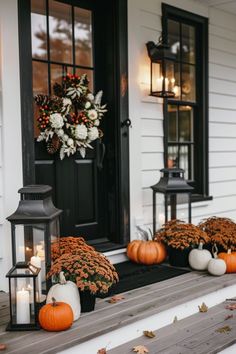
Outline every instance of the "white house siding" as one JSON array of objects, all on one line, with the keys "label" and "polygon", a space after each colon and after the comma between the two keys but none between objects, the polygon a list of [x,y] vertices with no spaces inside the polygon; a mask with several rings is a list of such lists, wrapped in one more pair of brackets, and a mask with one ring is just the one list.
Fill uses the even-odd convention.
[{"label": "white house siding", "polygon": [[22,162],[21,139],[21,124],[20,99],[19,62],[18,27],[17,0],[10,0],[6,1],[0,1],[0,88],[0,290],[7,290],[7,283],[5,275],[11,266],[11,257],[10,226],[6,219],[17,207],[19,199],[18,190],[22,185]]},{"label": "white house siding", "polygon": [[[192,206],[193,222],[198,223],[200,219],[211,215],[226,216],[236,219],[236,17],[228,13],[210,8],[191,0],[171,0],[164,2],[171,5],[209,18],[209,164],[210,195],[214,196],[212,201],[194,203]],[[131,211],[132,237],[135,238],[135,224],[142,224],[151,227],[152,219],[152,194],[150,186],[157,182],[160,176],[159,171],[163,166],[163,123],[162,100],[157,98],[148,96],[149,92],[149,60],[147,55],[145,43],[150,40],[157,41],[161,33],[161,0],[128,0],[129,56],[129,93],[130,117],[133,127],[130,131],[131,188]]]}]

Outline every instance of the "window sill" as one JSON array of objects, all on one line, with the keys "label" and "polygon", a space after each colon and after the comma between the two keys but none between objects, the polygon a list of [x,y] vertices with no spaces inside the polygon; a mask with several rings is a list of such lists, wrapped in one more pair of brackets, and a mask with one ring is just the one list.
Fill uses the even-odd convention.
[{"label": "window sill", "polygon": [[213,200],[213,197],[211,196],[206,196],[198,194],[192,194],[191,197],[191,203],[200,202],[208,201]]}]

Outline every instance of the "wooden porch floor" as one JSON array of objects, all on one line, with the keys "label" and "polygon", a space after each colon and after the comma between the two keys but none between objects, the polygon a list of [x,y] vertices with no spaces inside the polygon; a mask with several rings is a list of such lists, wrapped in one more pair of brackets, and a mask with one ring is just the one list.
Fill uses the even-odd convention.
[{"label": "wooden porch floor", "polygon": [[[236,276],[228,274],[218,278],[210,276],[204,273],[192,272],[171,279],[137,289],[124,293],[124,299],[114,304],[109,303],[107,299],[97,299],[95,311],[91,313],[83,314],[79,320],[74,323],[71,329],[65,332],[54,333],[41,330],[29,332],[5,332],[5,328],[9,317],[7,303],[8,298],[6,294],[0,292],[0,343],[5,343],[7,347],[6,353],[30,354],[55,353],[77,346],[90,340],[124,327],[128,325],[135,324],[139,321],[195,299],[201,296],[221,290],[236,284]],[[116,351],[119,349],[113,349],[114,353],[125,354],[125,351]],[[184,341],[186,331],[182,330],[181,335]],[[91,351],[86,351],[86,354],[92,354],[97,352]],[[209,316],[210,316],[214,310],[209,310]],[[165,332],[167,342],[169,334]],[[153,353],[158,353],[160,352],[154,349]],[[181,327],[181,321],[176,325]],[[230,326],[233,321],[227,322]],[[222,335],[222,341],[224,341],[224,335]],[[220,307],[218,312],[223,311]],[[200,353],[211,353],[209,351]],[[177,327],[170,330],[174,331]],[[160,330],[164,333],[165,329]],[[104,347],[108,343],[104,343]],[[183,353],[187,353],[186,349]]]}]

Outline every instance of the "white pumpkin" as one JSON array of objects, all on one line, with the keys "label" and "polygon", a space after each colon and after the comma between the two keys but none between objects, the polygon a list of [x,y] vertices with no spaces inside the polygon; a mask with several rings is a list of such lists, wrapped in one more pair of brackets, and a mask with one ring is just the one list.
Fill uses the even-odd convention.
[{"label": "white pumpkin", "polygon": [[227,269],[226,263],[223,259],[219,259],[217,255],[218,251],[218,250],[215,244],[213,247],[213,257],[215,257],[211,259],[208,264],[208,271],[211,275],[220,276],[226,273],[226,269]]},{"label": "white pumpkin", "polygon": [[196,249],[191,250],[189,254],[189,263],[192,269],[197,270],[206,270],[209,262],[212,257],[211,253],[208,250],[204,249],[203,248],[203,243],[200,242],[198,248]]},{"label": "white pumpkin", "polygon": [[60,272],[59,279],[59,283],[56,284],[51,287],[48,293],[46,303],[50,303],[52,302],[52,298],[54,298],[59,302],[64,302],[70,305],[72,309],[74,317],[74,321],[78,319],[80,317],[81,309],[80,299],[79,292],[77,287],[74,283],[70,281],[66,281],[65,277],[63,272]]}]

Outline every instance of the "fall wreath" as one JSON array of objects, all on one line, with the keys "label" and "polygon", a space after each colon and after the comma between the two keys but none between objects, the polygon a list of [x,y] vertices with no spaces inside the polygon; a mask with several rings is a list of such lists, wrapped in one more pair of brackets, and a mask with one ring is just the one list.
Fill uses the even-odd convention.
[{"label": "fall wreath", "polygon": [[100,91],[94,96],[90,91],[88,87],[89,82],[86,74],[81,76],[68,74],[63,79],[61,84],[56,83],[53,87],[54,95],[51,96],[39,94],[34,97],[36,103],[39,107],[39,114],[37,118],[38,126],[40,133],[37,139],[38,142],[45,141],[47,145],[47,151],[50,153],[60,152],[60,158],[62,159],[66,156],[74,155],[78,150],[84,159],[86,152],[86,148],[92,148],[91,143],[97,139],[102,137],[103,133],[99,127],[100,121],[106,111],[106,105],[101,105],[102,91]]}]

